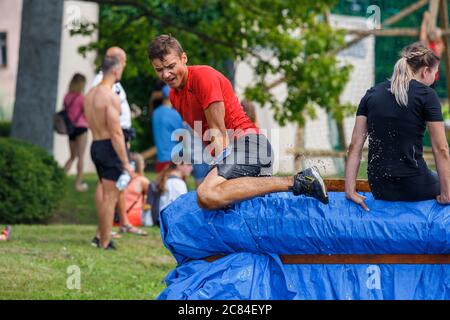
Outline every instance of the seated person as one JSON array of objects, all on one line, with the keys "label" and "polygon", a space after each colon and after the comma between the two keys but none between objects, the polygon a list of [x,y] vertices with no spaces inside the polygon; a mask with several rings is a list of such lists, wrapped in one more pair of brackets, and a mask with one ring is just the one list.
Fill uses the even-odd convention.
[{"label": "seated person", "polygon": [[142,214],[150,182],[144,175],[144,162],[143,157],[139,154],[132,154],[131,157],[136,165],[136,176],[132,178],[124,192],[125,196],[126,212],[129,225],[120,227],[120,232],[124,233],[127,232],[133,233],[144,236],[148,235],[144,230],[135,227],[143,226],[142,219]]},{"label": "seated person", "polygon": [[[368,179],[374,198],[389,201],[417,201],[435,199],[442,204],[450,204],[450,161],[448,144],[446,139],[441,106],[436,92],[428,86],[434,82],[440,59],[422,43],[418,42],[405,48],[395,66],[391,80],[383,82],[370,89],[362,99],[358,109],[346,166],[345,189],[347,198],[362,206],[366,210],[368,210],[363,197],[356,192],[356,180],[361,158],[363,146],[368,135],[369,136]],[[437,170],[437,174],[429,169],[423,157],[423,139],[426,125],[429,129]]]}]

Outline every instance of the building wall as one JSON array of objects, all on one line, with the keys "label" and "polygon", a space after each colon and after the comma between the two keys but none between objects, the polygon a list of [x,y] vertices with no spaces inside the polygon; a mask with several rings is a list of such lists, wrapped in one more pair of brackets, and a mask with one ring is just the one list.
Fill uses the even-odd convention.
[{"label": "building wall", "polygon": [[15,96],[16,83],[18,64],[20,38],[22,6],[22,0],[0,0],[0,32],[7,32],[7,64],[6,68],[0,67],[0,120],[11,120]]}]

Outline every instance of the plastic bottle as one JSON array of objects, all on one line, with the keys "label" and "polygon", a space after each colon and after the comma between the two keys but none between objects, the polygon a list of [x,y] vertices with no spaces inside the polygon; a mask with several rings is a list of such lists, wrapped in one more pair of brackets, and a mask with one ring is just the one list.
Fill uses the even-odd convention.
[{"label": "plastic bottle", "polygon": [[[116,186],[119,191],[123,191],[128,185],[131,180],[131,177],[127,170],[124,170],[120,177],[119,178],[116,183]],[[135,169],[135,164],[133,160],[130,164],[133,169],[134,171]]]},{"label": "plastic bottle", "polygon": [[119,191],[123,191],[127,186],[131,179],[131,177],[128,171],[124,170],[120,177],[119,178],[116,183],[116,186]]}]

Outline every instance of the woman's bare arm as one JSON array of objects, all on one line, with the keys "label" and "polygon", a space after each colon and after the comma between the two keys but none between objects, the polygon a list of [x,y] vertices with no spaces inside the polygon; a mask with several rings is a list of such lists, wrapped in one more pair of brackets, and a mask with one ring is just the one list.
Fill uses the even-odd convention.
[{"label": "woman's bare arm", "polygon": [[347,199],[351,200],[360,205],[367,211],[369,210],[365,203],[364,204],[365,197],[360,195],[356,192],[356,182],[362,156],[362,151],[365,141],[367,137],[367,116],[357,116],[356,118],[355,125],[353,130],[351,143],[349,147],[347,160],[345,172],[345,190]]},{"label": "woman's bare arm", "polygon": [[428,122],[427,124],[430,135],[433,153],[436,164],[437,172],[439,177],[441,193],[437,200],[443,204],[450,204],[450,160],[449,149],[448,144],[446,139],[444,123],[442,122]]}]

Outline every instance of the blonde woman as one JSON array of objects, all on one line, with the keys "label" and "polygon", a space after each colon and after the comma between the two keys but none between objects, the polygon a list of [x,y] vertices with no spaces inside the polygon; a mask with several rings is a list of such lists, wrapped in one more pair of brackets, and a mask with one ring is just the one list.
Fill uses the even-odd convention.
[{"label": "blonde woman", "polygon": [[[346,166],[345,189],[347,198],[362,206],[365,210],[369,210],[364,202],[365,198],[357,193],[355,189],[357,174],[359,169],[363,145],[369,135],[368,178],[374,198],[389,201],[417,201],[435,199],[442,204],[450,204],[450,171],[449,150],[445,134],[440,102],[434,90],[429,87],[434,81],[440,60],[434,52],[421,43],[414,43],[403,50],[401,57],[395,65],[392,78],[371,88],[362,99],[358,109]],[[437,168],[437,174],[429,169],[423,157],[423,149],[422,140],[427,126],[430,133],[433,152]]]},{"label": "blonde woman", "polygon": [[83,94],[85,87],[86,79],[82,74],[76,73],[72,78],[69,87],[69,91],[64,98],[64,107],[68,114],[69,118],[74,125],[75,129],[73,134],[69,135],[70,157],[65,164],[64,169],[66,173],[69,171],[74,161],[77,160],[77,172],[75,184],[76,190],[81,192],[87,190],[88,188],[87,184],[81,182],[84,165],[84,154],[86,149],[88,124],[84,112],[84,98]]}]

